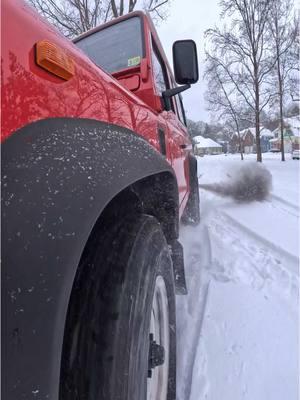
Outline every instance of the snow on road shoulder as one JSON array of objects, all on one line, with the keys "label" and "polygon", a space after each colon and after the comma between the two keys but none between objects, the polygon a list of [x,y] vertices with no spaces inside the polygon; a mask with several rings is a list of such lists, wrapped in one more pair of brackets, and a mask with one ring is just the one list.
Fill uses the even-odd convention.
[{"label": "snow on road shoulder", "polygon": [[[206,372],[209,377],[210,390],[208,399],[226,399],[271,400],[297,399],[297,335],[297,322],[295,316],[277,296],[263,293],[248,287],[231,283],[211,282],[209,294],[204,316],[201,334],[207,360]],[[199,399],[198,393],[200,389],[196,383],[192,388],[191,399]],[[201,361],[202,355],[200,351],[196,356]]]},{"label": "snow on road shoulder", "polygon": [[[297,399],[298,384],[297,355],[299,271],[299,210],[298,206],[299,190],[299,164],[291,159],[283,165],[277,155],[266,155],[265,164],[273,176],[273,191],[268,201],[240,205],[200,189],[202,222],[198,228],[182,227],[181,240],[184,246],[188,289],[188,296],[178,298],[178,400],[237,400],[241,399],[262,400]],[[235,156],[207,156],[198,160],[199,170],[199,182],[209,183],[219,182],[226,178],[230,168],[238,168],[241,161]]]}]

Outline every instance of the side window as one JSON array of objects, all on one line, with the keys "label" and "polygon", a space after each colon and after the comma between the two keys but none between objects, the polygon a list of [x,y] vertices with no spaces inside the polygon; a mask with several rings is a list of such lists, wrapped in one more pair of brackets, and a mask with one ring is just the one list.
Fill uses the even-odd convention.
[{"label": "side window", "polygon": [[153,68],[154,80],[157,92],[159,96],[162,96],[162,92],[166,90],[169,87],[166,75],[165,70],[158,54],[158,52],[155,45],[153,41],[152,42],[152,60]]},{"label": "side window", "polygon": [[178,95],[179,99],[179,114],[181,122],[185,125],[186,125],[186,121],[185,112],[183,104],[183,102],[181,94]]},{"label": "side window", "polygon": [[182,117],[181,109],[179,100],[179,96],[177,95],[175,95],[174,98],[176,103],[176,107],[177,115],[180,121],[183,122]]},{"label": "side window", "polygon": [[[174,104],[174,107],[172,104],[172,109],[182,123],[182,124],[186,125],[185,116],[181,99],[181,95],[179,94],[174,96],[173,96],[171,100]],[[178,87],[177,86],[175,83],[173,76],[171,76],[172,88]]]}]

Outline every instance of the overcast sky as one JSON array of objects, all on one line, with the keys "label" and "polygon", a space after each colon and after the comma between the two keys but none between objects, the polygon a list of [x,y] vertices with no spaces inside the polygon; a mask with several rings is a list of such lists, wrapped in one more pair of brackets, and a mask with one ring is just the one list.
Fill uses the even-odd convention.
[{"label": "overcast sky", "polygon": [[196,42],[198,50],[199,68],[200,77],[198,83],[194,85],[190,89],[183,93],[184,104],[188,118],[197,121],[201,120],[209,123],[209,113],[205,110],[206,106],[204,100],[205,85],[202,78],[203,73],[204,51],[204,34],[205,30],[212,27],[220,21],[219,17],[220,9],[218,5],[218,0],[172,0],[169,16],[167,20],[162,22],[157,28],[159,35],[168,58],[171,65],[173,65],[172,58],[172,45],[175,40],[182,39],[192,39]]}]

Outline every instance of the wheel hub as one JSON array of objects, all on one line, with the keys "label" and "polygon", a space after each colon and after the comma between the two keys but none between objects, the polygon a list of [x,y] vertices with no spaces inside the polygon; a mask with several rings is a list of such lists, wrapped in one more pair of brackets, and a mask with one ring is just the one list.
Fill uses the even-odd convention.
[{"label": "wheel hub", "polygon": [[169,312],[167,292],[164,280],[161,276],[157,276],[156,280],[152,305],[150,325],[149,340],[148,368],[147,391],[147,400],[166,400],[168,391],[169,365],[170,340],[169,321]]},{"label": "wheel hub", "polygon": [[164,347],[156,343],[156,342],[152,333],[151,332],[149,336],[150,338],[149,352],[148,363],[148,378],[152,378],[152,369],[163,364],[165,360],[165,351]]}]

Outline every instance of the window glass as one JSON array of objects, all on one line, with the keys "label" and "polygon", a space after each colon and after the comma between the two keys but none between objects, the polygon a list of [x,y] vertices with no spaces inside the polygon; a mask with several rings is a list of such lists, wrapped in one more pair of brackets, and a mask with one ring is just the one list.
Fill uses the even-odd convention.
[{"label": "window glass", "polygon": [[[184,110],[183,105],[182,98],[181,94],[179,94],[172,97],[172,98],[175,103],[176,107],[175,108],[176,111],[175,112],[173,107],[173,110],[177,115],[180,121],[185,125],[186,125],[185,113]],[[172,87],[174,88],[177,86],[174,81],[173,77],[171,77]]]},{"label": "window glass", "polygon": [[157,92],[159,96],[162,96],[162,92],[166,90],[168,86],[167,84],[167,80],[166,80],[163,66],[158,56],[154,43],[152,41],[152,60],[154,79],[155,84]]},{"label": "window glass", "polygon": [[186,125],[186,121],[185,112],[183,104],[183,100],[181,94],[178,95],[179,99],[179,107],[180,119],[183,124]]},{"label": "window glass", "polygon": [[75,43],[80,48],[99,66],[110,73],[122,70],[139,64],[144,55],[143,46],[142,23],[139,17],[132,17],[94,33],[86,37]]}]

